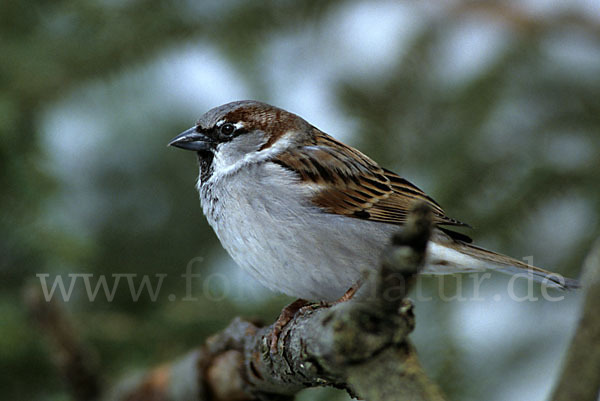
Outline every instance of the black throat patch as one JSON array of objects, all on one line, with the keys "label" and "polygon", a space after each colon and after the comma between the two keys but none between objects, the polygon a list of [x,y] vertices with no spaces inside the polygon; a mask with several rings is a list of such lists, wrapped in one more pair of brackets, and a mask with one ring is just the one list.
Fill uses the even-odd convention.
[{"label": "black throat patch", "polygon": [[209,180],[212,175],[214,170],[213,165],[214,153],[211,151],[200,151],[202,152],[197,152],[197,156],[200,169],[200,180],[201,184],[205,183]]}]

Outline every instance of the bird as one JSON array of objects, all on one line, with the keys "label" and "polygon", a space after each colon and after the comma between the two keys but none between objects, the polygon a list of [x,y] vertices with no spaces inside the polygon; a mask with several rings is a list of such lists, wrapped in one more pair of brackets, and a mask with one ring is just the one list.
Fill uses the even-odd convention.
[{"label": "bird", "polygon": [[209,110],[194,125],[171,140],[168,145],[196,152],[199,166],[198,187],[203,212],[222,245],[236,263],[269,289],[304,300],[331,302],[342,299],[349,289],[356,288],[365,269],[376,269],[381,253],[390,242],[393,235],[406,223],[409,210],[416,201],[428,204],[432,212],[434,229],[427,247],[426,262],[421,274],[450,274],[492,270],[512,274],[523,273],[547,286],[562,289],[578,288],[579,282],[475,245],[470,237],[452,229],[468,225],[446,215],[438,203],[418,187],[390,170],[381,167],[365,154],[325,133],[297,115],[280,108],[254,100],[245,100],[228,103]]}]

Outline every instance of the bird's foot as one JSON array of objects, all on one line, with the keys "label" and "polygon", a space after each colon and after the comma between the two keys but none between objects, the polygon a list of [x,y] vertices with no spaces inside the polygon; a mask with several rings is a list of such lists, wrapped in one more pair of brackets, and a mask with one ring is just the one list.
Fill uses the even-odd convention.
[{"label": "bird's foot", "polygon": [[279,339],[279,337],[283,329],[297,314],[300,315],[309,310],[315,309],[316,306],[326,308],[351,300],[362,285],[362,280],[360,280],[347,290],[343,296],[332,302],[328,302],[322,301],[317,304],[315,304],[303,299],[299,299],[286,306],[281,312],[278,318],[274,324],[271,332],[268,336],[268,341],[270,348],[270,353],[275,356],[278,352],[277,346]]},{"label": "bird's foot", "polygon": [[346,291],[340,298],[336,300],[331,302],[327,302],[321,301],[320,304],[323,307],[331,307],[338,304],[351,300],[362,285],[364,281],[360,280],[357,282]]},{"label": "bird's foot", "polygon": [[269,333],[268,341],[270,345],[270,350],[271,354],[278,354],[277,346],[279,339],[279,337],[283,329],[294,317],[297,313],[301,312],[308,307],[312,307],[312,305],[309,301],[302,299],[298,299],[285,307],[281,312],[278,318],[274,324],[271,333]]}]

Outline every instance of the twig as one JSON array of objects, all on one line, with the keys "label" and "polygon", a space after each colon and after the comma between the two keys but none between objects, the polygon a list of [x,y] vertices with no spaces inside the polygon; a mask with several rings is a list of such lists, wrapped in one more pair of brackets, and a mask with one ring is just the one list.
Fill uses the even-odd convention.
[{"label": "twig", "polygon": [[100,395],[100,382],[96,367],[95,360],[79,338],[71,323],[67,318],[63,308],[54,300],[46,301],[38,286],[27,286],[24,293],[25,303],[32,318],[51,345],[53,360],[59,371],[62,375],[72,397],[75,401],[90,401],[98,399]]}]

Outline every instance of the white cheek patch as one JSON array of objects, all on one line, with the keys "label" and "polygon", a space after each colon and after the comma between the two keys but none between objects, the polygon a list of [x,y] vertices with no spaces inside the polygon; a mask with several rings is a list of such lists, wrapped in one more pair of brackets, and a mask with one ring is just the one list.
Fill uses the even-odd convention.
[{"label": "white cheek patch", "polygon": [[[232,142],[226,142],[218,145],[216,149],[215,156],[213,163],[215,167],[214,177],[221,176],[225,176],[233,173],[247,165],[263,161],[272,157],[286,150],[293,142],[291,139],[293,136],[293,132],[287,132],[278,139],[274,145],[260,151],[251,151],[238,158],[235,156],[233,161],[230,154],[226,155],[227,150],[225,148],[232,145]],[[254,146],[259,147],[260,143],[257,142]]]},{"label": "white cheek patch", "polygon": [[292,138],[294,133],[292,131],[288,131],[279,137],[272,146],[268,147],[257,153],[262,154],[275,154],[287,149],[292,143]]}]

